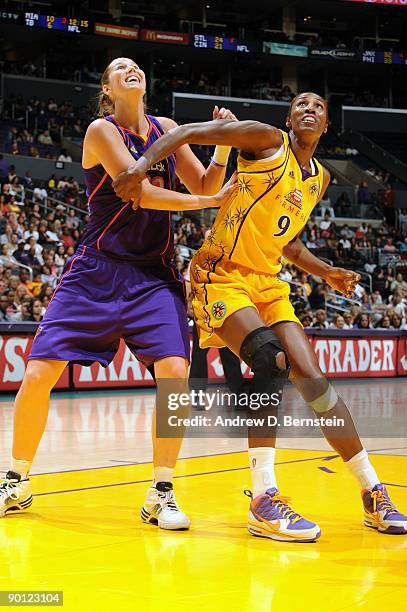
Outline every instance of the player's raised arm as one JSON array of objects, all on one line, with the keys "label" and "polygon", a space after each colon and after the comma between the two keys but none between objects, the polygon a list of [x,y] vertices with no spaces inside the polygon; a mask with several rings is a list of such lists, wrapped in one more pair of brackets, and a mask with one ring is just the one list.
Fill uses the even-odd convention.
[{"label": "player's raised arm", "polygon": [[188,124],[171,129],[154,143],[143,155],[140,159],[123,174],[117,177],[113,183],[113,187],[120,198],[125,201],[133,191],[136,183],[140,181],[151,166],[166,157],[185,144],[224,145],[235,147],[253,153],[256,158],[267,157],[282,144],[282,137],[280,131],[273,126],[255,121],[241,121],[215,120],[207,122]]},{"label": "player's raised arm", "polygon": [[[176,163],[176,173],[191,194],[212,195],[219,191],[224,183],[227,165],[231,148],[228,146],[216,145],[210,162],[206,168],[192,150],[188,144],[184,144],[175,151]],[[219,108],[215,106],[212,114],[214,120],[220,120],[225,119],[237,121],[235,115],[227,108]],[[164,117],[159,117],[158,120],[166,132],[174,128],[178,127],[177,123],[171,119]]]}]

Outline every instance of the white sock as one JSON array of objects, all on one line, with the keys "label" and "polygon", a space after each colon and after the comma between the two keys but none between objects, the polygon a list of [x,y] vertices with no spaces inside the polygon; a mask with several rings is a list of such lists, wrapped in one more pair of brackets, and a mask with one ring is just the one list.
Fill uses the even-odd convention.
[{"label": "white sock", "polygon": [[345,464],[356,478],[363,489],[371,489],[380,482],[375,470],[370,461],[366,450],[362,449],[361,451],[345,463]]},{"label": "white sock", "polygon": [[258,447],[249,449],[249,457],[251,474],[253,486],[253,493],[254,497],[262,493],[266,490],[272,487],[278,488],[277,487],[274,465],[275,455],[276,449],[272,447]]},{"label": "white sock", "polygon": [[21,475],[23,479],[27,477],[29,472],[31,468],[32,463],[33,462],[24,460],[20,460],[14,459],[12,456],[11,463],[11,470]]},{"label": "white sock", "polygon": [[174,468],[163,466],[153,466],[153,487],[159,482],[168,482],[172,483],[174,471]]}]

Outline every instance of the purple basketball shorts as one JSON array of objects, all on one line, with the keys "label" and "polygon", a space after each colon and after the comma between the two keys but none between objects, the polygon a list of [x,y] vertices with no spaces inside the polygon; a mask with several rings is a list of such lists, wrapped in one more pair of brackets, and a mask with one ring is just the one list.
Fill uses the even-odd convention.
[{"label": "purple basketball shorts", "polygon": [[179,356],[189,360],[189,338],[183,285],[177,272],[165,267],[140,268],[131,263],[114,260],[89,247],[81,245],[66,264],[57,287],[35,337],[29,359],[44,359],[69,361],[89,365],[95,361],[106,367],[113,358],[122,338],[135,356],[147,366],[164,357]]}]

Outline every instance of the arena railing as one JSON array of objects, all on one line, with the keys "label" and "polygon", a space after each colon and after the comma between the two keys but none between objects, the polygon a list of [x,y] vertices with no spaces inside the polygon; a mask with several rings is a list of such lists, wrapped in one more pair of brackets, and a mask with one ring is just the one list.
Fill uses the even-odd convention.
[{"label": "arena railing", "polygon": [[[340,187],[347,186],[353,189],[353,201],[357,200],[356,199],[356,187],[353,181],[350,180],[348,176],[340,170],[333,164],[331,159],[331,155],[327,153],[318,156],[324,160],[324,165],[331,173],[331,174],[335,176],[342,181],[342,185],[337,186]],[[329,185],[330,189],[333,185]]]},{"label": "arena railing", "polygon": [[[354,306],[360,307],[362,304],[360,301],[340,295],[331,291],[330,290],[327,294],[325,301],[325,309],[329,309],[328,308],[342,312],[349,312],[351,307]],[[287,281],[291,287],[303,287],[303,284],[297,281],[291,280]],[[329,297],[330,298],[336,301],[330,301]],[[339,299],[340,303],[335,302]]]},{"label": "arena railing", "polygon": [[[372,281],[372,275],[362,270],[358,269],[354,271],[361,275],[362,278],[359,284],[363,286],[368,288],[370,294],[371,293],[372,293],[373,282]],[[363,278],[364,280],[365,278],[366,282],[364,282]]]},{"label": "arena railing", "polygon": [[390,253],[385,251],[380,247],[378,250],[378,262],[380,266],[389,266],[393,268],[395,273],[397,269],[397,263],[402,259],[398,253]]},{"label": "arena railing", "polygon": [[[31,193],[32,197],[27,199],[29,202],[37,204],[47,212],[50,210],[52,211],[55,210],[58,205],[62,205],[67,210],[72,209],[76,212],[82,215],[88,215],[88,209],[81,209],[75,206],[64,201],[58,200],[58,199],[48,195],[44,200],[33,199],[34,197],[34,190],[28,189],[26,187],[26,193]],[[55,203],[54,207],[47,206],[47,200]]]},{"label": "arena railing", "polygon": [[[12,264],[12,270],[15,268],[22,268],[27,270],[29,274],[30,280],[34,279],[33,278],[33,269],[30,267],[17,261],[10,258],[10,264]],[[6,264],[5,264],[6,266],[8,265]]]},{"label": "arena railing", "polygon": [[[17,113],[18,104],[17,106],[14,102],[11,106],[11,120],[16,121],[23,123],[24,127],[28,130],[33,130],[36,135],[38,132],[38,118],[36,115],[32,115],[26,108],[22,113],[21,117],[19,110]],[[60,129],[60,136],[62,133],[62,126]]]},{"label": "arena railing", "polygon": [[[364,155],[402,182],[407,182],[407,164],[382,147],[372,140],[358,129],[363,130],[363,124],[356,129],[348,126],[343,130],[344,138],[350,141],[352,145],[356,147],[360,153]],[[385,112],[387,109],[366,109],[363,107],[350,107],[342,106],[343,122],[344,122],[345,113],[352,111],[353,113],[369,111],[377,113],[377,121],[382,123],[379,112]],[[393,114],[396,118],[396,113],[405,113],[405,110],[394,109],[386,111]],[[390,130],[398,131],[396,120],[392,129],[389,125]],[[365,126],[368,130],[372,128],[369,124]],[[399,131],[403,133],[403,128]]]},{"label": "arena railing", "polygon": [[396,227],[401,235],[403,236],[407,235],[407,209],[396,209]]},{"label": "arena railing", "polygon": [[90,99],[95,97],[99,89],[99,85],[95,83],[83,82],[79,83],[73,80],[64,80],[52,78],[47,78],[29,75],[19,75],[1,73],[0,78],[4,100],[10,99],[12,94],[17,97],[20,96],[25,100],[29,97],[36,97],[42,100],[52,98],[58,100],[71,100],[75,107],[82,106],[86,106]]},{"label": "arena railing", "polygon": [[[337,294],[333,292],[328,292],[326,298],[325,302],[326,306],[326,309],[329,309],[341,312],[349,312],[352,306],[355,306],[359,308],[363,305],[360,301]],[[336,301],[330,301],[329,297],[330,298]],[[340,303],[335,302],[339,299]]]}]

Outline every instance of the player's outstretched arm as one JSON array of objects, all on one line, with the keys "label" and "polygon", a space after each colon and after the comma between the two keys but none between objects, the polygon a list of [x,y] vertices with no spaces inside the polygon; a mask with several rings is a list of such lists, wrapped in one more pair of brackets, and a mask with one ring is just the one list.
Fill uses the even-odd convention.
[{"label": "player's outstretched arm", "polygon": [[182,125],[170,130],[156,141],[152,145],[135,164],[112,183],[117,195],[126,202],[136,183],[142,179],[149,168],[159,161],[167,157],[176,150],[186,144],[206,144],[225,145],[238,148],[252,153],[256,156],[267,157],[270,151],[280,147],[282,143],[282,137],[280,131],[273,126],[255,121],[234,121],[217,119],[213,121]]},{"label": "player's outstretched arm", "polygon": [[305,272],[312,274],[323,279],[334,289],[348,297],[351,297],[355,290],[357,284],[361,277],[358,273],[345,269],[337,267],[333,267],[316,257],[302,242],[298,236],[283,249],[283,255],[292,263]]},{"label": "player's outstretched arm", "polygon": [[[158,210],[183,211],[217,207],[225,205],[237,194],[238,186],[236,179],[236,174],[232,177],[217,194],[210,196],[183,194],[151,185],[147,179],[142,180],[141,198],[139,204],[140,207],[149,209]],[[137,203],[133,206],[137,207]]]}]

